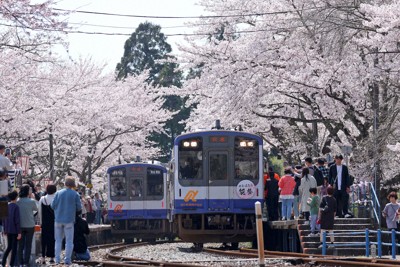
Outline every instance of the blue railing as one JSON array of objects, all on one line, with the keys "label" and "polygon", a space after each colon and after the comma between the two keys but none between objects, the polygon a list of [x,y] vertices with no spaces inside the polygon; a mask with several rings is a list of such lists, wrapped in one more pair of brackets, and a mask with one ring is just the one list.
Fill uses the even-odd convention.
[{"label": "blue railing", "polygon": [[[387,246],[391,247],[391,253],[392,259],[396,259],[396,253],[397,247],[400,247],[400,244],[396,244],[396,234],[400,234],[400,232],[396,232],[393,228],[392,231],[383,231],[379,229],[377,230],[369,230],[368,228],[364,231],[353,232],[331,233],[335,236],[363,235],[365,235],[365,242],[343,243],[333,243],[328,246],[335,247],[365,247],[365,256],[368,257],[370,256],[370,245],[374,244],[377,246],[378,258],[382,257],[382,247]],[[322,235],[322,255],[326,255],[327,251],[327,245],[326,241],[327,237],[327,232],[323,230]],[[391,237],[391,243],[382,242],[382,234],[389,234]],[[370,242],[370,233],[376,234],[377,242]]]},{"label": "blue railing", "polygon": [[373,209],[373,214],[375,219],[377,223],[379,228],[380,228],[381,223],[380,222],[380,211],[381,209],[378,197],[377,196],[375,189],[372,184],[371,182],[367,183],[369,184],[370,191],[372,192],[371,197],[371,201]]}]

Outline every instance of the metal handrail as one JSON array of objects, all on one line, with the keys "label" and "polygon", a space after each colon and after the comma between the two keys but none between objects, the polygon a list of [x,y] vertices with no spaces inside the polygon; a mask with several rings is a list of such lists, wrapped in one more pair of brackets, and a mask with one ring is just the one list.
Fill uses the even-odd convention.
[{"label": "metal handrail", "polygon": [[380,205],[379,200],[376,193],[375,189],[372,184],[372,182],[368,182],[369,186],[370,189],[373,194],[371,195],[371,199],[373,210],[374,215],[379,227],[380,227],[380,214],[377,213],[380,213]]},{"label": "metal handrail", "polygon": [[[400,234],[400,232],[398,232],[393,229],[390,231],[383,231],[379,229],[377,230],[369,230],[367,227],[363,233],[365,234],[365,242],[341,243],[335,243],[329,244],[329,247],[361,247],[365,246],[365,256],[367,257],[371,256],[370,253],[370,245],[376,245],[378,250],[378,257],[381,258],[382,256],[382,246],[387,246],[391,247],[391,253],[392,259],[396,259],[396,248],[400,246],[396,241],[396,235]],[[326,255],[327,251],[327,232],[323,230],[322,235],[322,255]],[[338,233],[329,233],[329,235],[337,236],[346,235],[358,235],[362,232],[357,231],[356,232]],[[382,234],[389,234],[391,237],[391,243],[382,242]],[[372,233],[376,234],[377,242],[370,242],[370,234]],[[375,257],[376,255],[376,250],[372,256]]]}]

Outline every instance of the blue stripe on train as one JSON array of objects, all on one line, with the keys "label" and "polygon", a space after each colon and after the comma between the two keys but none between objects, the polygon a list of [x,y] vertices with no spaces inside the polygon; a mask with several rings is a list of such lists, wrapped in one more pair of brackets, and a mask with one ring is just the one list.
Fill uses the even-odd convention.
[{"label": "blue stripe on train", "polygon": [[238,213],[255,213],[255,202],[258,201],[263,202],[263,199],[211,199],[213,200],[196,199],[196,202],[190,201],[186,202],[183,200],[175,200],[175,207],[173,211],[174,214],[192,214],[211,213],[215,212]]},{"label": "blue stripe on train", "polygon": [[108,213],[109,219],[167,219],[168,210],[164,209],[153,209],[151,210],[118,210],[120,211],[109,210]]}]

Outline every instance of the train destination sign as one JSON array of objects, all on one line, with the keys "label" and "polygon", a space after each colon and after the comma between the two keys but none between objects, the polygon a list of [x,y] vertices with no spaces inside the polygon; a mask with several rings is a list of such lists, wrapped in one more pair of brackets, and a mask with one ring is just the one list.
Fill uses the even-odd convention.
[{"label": "train destination sign", "polygon": [[242,180],[237,186],[236,191],[239,197],[243,199],[248,199],[253,197],[256,190],[253,182],[249,180]]}]

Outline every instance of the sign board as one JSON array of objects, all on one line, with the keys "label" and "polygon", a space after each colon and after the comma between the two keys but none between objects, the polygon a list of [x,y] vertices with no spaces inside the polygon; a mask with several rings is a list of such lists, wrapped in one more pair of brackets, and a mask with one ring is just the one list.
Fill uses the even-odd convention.
[{"label": "sign board", "polygon": [[248,199],[253,197],[256,191],[255,186],[253,182],[249,180],[242,180],[237,186],[236,191],[239,197],[243,199]]}]

